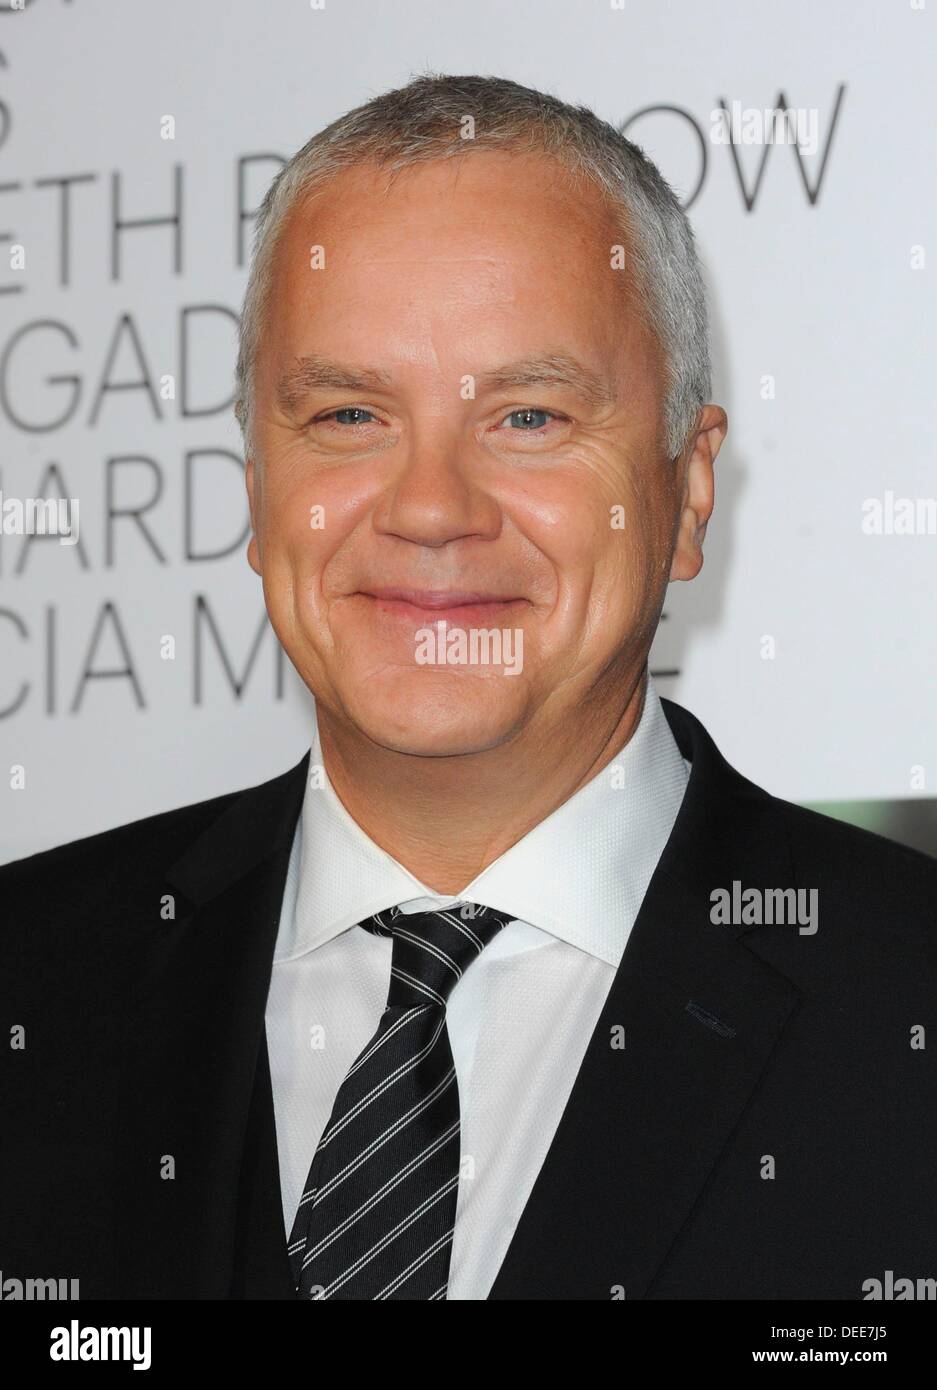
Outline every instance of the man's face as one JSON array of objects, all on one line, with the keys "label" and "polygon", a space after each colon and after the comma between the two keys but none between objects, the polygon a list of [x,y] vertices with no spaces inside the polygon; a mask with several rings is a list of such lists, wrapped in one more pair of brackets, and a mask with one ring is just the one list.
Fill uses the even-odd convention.
[{"label": "man's face", "polygon": [[[621,701],[644,665],[669,576],[682,484],[663,452],[664,365],[655,341],[633,304],[628,271],[612,267],[620,237],[591,184],[576,189],[559,165],[540,156],[478,151],[464,158],[407,167],[387,191],[385,172],[366,165],[344,172],[290,213],[279,246],[255,374],[255,455],[247,467],[253,526],[248,559],[262,577],[269,618],[297,670],[321,706],[383,747],[418,755],[461,754],[493,749],[523,734],[541,749],[575,740],[585,712]],[[503,647],[479,643],[472,653],[471,634],[502,633]],[[461,660],[451,633],[467,634]],[[322,371],[298,371],[307,357]]]}]

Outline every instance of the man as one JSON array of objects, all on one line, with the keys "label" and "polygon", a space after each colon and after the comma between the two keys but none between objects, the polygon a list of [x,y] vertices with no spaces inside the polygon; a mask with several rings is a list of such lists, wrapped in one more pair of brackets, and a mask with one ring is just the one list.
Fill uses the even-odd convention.
[{"label": "man", "polygon": [[15,1041],[3,1059],[0,1269],[81,1278],[81,1297],[356,1299],[861,1298],[886,1269],[914,1279],[937,1274],[937,1218],[933,1203],[935,1068],[924,1042],[937,999],[933,923],[937,865],[922,855],[773,798],[728,766],[695,716],[657,695],[646,664],[668,583],[698,574],[726,414],[710,400],[705,300],[692,235],[673,194],[644,155],[588,111],[496,78],[424,77],[351,113],[312,139],[278,175],[261,212],[242,325],[238,380],[253,533],[247,559],[261,577],[271,623],[317,705],[309,754],[274,780],[39,854],[3,869],[3,1018]]}]

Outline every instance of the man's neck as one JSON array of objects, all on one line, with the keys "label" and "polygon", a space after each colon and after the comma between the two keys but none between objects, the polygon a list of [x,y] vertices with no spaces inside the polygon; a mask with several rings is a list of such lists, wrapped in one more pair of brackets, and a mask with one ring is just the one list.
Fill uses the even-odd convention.
[{"label": "man's neck", "polygon": [[483,870],[579,790],[620,753],[638,726],[646,698],[647,674],[646,666],[629,691],[623,708],[583,712],[552,739],[531,729],[504,745],[475,754],[452,757],[416,756],[384,748],[319,707],[318,730],[325,770],[341,802],[365,833],[420,881],[440,894],[458,896]]}]

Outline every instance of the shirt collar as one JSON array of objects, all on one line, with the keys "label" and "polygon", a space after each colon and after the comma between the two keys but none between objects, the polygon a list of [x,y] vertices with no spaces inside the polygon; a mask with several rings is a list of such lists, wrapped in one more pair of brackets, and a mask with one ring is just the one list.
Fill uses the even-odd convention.
[{"label": "shirt collar", "polygon": [[648,676],[644,708],[632,737],[613,761],[477,876],[457,897],[440,895],[422,883],[363,831],[341,802],[325,773],[316,723],[310,751],[309,775],[293,844],[275,955],[276,961],[296,958],[325,943],[370,915],[397,903],[414,912],[471,900],[498,909],[616,966],[682,802],[689,771],[669,728],[652,678]]}]

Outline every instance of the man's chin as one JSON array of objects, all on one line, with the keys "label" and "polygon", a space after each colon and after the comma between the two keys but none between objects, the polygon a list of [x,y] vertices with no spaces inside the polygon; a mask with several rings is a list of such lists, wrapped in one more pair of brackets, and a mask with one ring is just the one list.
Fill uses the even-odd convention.
[{"label": "man's chin", "polygon": [[521,690],[506,691],[503,675],[477,680],[456,678],[426,679],[426,672],[414,677],[383,679],[355,686],[354,693],[345,704],[345,713],[361,732],[380,747],[415,756],[440,757],[466,755],[499,746],[516,730],[522,718]]}]

